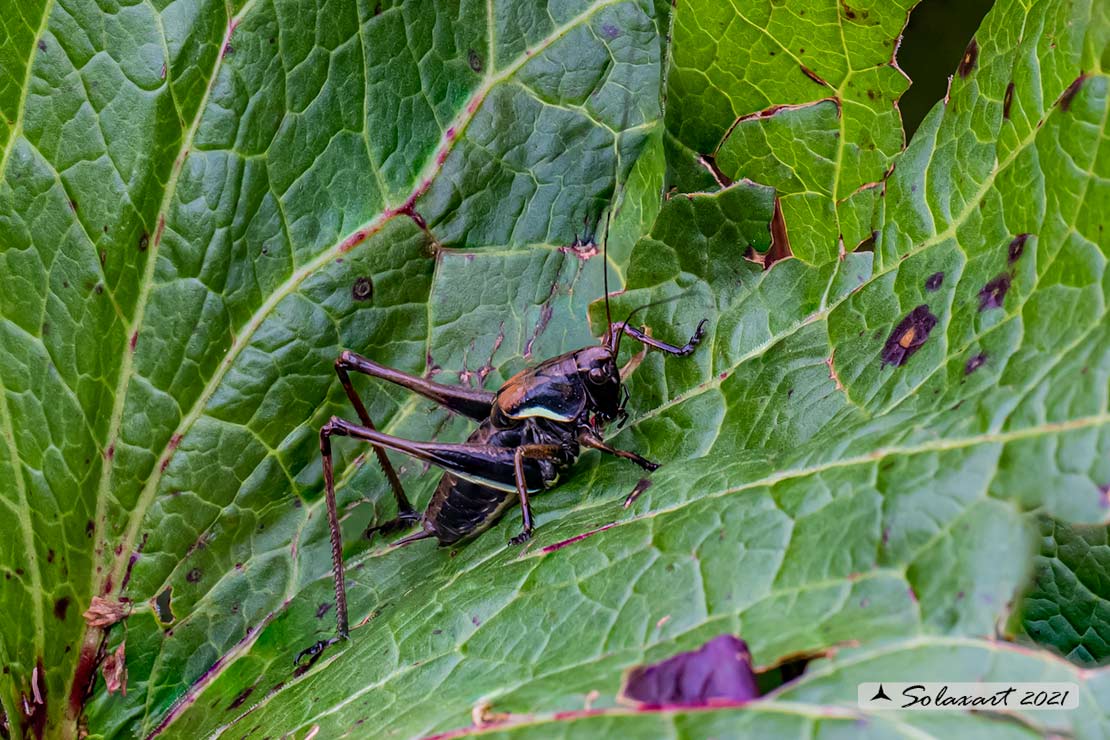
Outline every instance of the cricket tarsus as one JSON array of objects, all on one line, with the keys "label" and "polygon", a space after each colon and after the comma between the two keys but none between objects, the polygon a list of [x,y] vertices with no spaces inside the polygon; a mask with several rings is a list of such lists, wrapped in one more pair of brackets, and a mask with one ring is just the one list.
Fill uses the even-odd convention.
[{"label": "cricket tarsus", "polygon": [[312,665],[322,654],[326,648],[336,643],[341,639],[345,639],[346,635],[344,638],[334,637],[318,641],[311,646],[299,652],[293,662],[294,667],[299,666],[303,658],[308,657],[309,661],[308,665]]},{"label": "cricket tarsus", "polygon": [[[678,357],[691,355],[704,336],[707,320],[702,320],[684,346],[674,345],[648,335],[646,330],[630,323],[635,314],[653,303],[632,312],[625,321],[614,324],[610,317],[607,284],[607,246],[610,216],[607,220],[603,247],[607,330],[600,344],[578,349],[547,360],[510,378],[496,392],[437,383],[381,365],[350,351],[343,351],[335,363],[338,378],[358,417],[358,423],[333,416],[320,431],[328,522],[331,540],[336,601],[337,636],[314,644],[296,655],[296,665],[308,656],[310,666],[329,646],[349,635],[341,534],[335,494],[331,439],[336,436],[349,437],[371,444],[399,506],[396,518],[366,529],[366,537],[416,526],[420,529],[392,543],[395,548],[433,537],[443,546],[476,536],[494,523],[514,501],[520,502],[522,529],[509,543],[518,546],[531,539],[535,530],[530,497],[557,484],[559,474],[573,465],[585,447],[629,460],[651,472],[660,465],[630,451],[615,449],[604,442],[605,431],[613,422],[624,423],[628,396],[617,365],[621,337],[626,334],[644,345]],[[396,384],[480,423],[463,444],[417,442],[378,431],[351,380],[352,371]],[[387,455],[388,449],[443,468],[444,473],[423,514],[415,511]]]}]

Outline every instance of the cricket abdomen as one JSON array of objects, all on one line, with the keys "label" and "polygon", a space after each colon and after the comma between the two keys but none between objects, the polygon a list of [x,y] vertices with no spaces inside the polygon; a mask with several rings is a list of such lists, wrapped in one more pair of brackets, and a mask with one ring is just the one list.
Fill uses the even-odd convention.
[{"label": "cricket abdomen", "polygon": [[[506,510],[518,501],[512,469],[492,465],[474,477],[452,472],[444,474],[422,517],[423,529],[436,537],[441,545],[447,545],[481,533],[497,522]],[[468,443],[513,449],[525,444],[566,442],[571,436],[558,425],[542,420],[527,420],[507,429],[496,427],[487,419],[468,438]],[[571,453],[555,461],[529,459],[524,462],[526,478],[530,481],[529,490],[548,488],[557,481],[559,470],[572,462],[579,449],[574,444]]]},{"label": "cricket abdomen", "polygon": [[518,500],[516,494],[471,482],[447,473],[443,477],[424,514],[424,527],[433,533],[441,545],[451,544],[461,539],[479,534],[498,520],[506,509]]}]

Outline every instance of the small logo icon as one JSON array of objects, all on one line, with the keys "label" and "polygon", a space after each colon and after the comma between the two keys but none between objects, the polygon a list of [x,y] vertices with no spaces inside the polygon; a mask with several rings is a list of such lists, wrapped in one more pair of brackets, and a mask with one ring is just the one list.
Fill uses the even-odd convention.
[{"label": "small logo icon", "polygon": [[880,682],[878,690],[875,695],[871,697],[871,701],[882,699],[888,701],[893,701],[885,692],[882,684]]}]

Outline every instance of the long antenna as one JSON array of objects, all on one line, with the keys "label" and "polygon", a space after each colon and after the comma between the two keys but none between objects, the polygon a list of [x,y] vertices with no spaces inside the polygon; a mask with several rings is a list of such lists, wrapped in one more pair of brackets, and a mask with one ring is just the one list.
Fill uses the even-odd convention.
[{"label": "long antenna", "polygon": [[612,204],[606,217],[606,223],[603,241],[603,288],[605,295],[605,304],[607,324],[606,339],[611,336],[613,327],[611,317],[608,276],[608,266],[607,249],[609,238],[610,226],[617,207],[619,192],[615,194]]},{"label": "long antenna", "polygon": [[620,326],[616,335],[613,350],[613,357],[619,356],[620,342],[624,335],[624,330],[626,326],[636,313],[666,301],[660,301],[639,306],[631,311],[625,320]]}]

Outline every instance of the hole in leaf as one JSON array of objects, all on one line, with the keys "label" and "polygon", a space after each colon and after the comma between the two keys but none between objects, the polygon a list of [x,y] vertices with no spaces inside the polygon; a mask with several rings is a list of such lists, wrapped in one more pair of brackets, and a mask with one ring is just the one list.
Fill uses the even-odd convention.
[{"label": "hole in leaf", "polygon": [[898,48],[897,63],[912,81],[912,85],[899,100],[898,107],[902,114],[906,137],[910,138],[932,106],[945,95],[949,77],[965,54],[968,43],[980,25],[983,18],[993,5],[993,0],[925,0],[913,10]]},{"label": "hole in leaf", "polygon": [[174,616],[171,605],[172,593],[172,586],[169,586],[157,595],[153,601],[152,604],[157,619],[164,625],[171,624],[174,620]]}]

